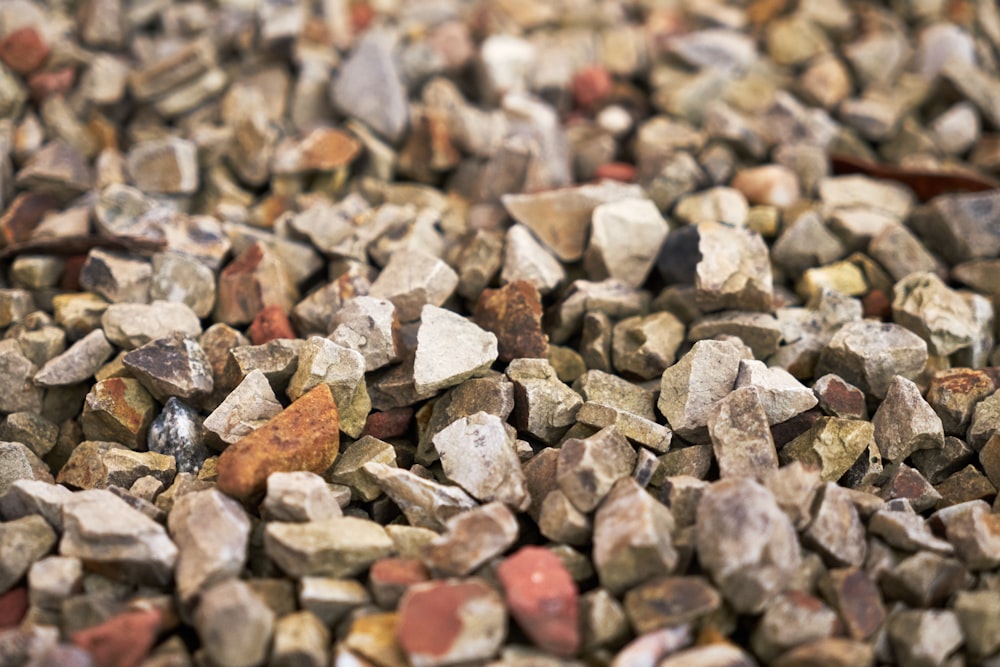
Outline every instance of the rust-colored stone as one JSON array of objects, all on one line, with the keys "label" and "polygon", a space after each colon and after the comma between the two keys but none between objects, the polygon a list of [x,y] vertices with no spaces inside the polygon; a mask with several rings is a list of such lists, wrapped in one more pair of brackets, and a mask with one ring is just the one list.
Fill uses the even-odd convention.
[{"label": "rust-colored stone", "polygon": [[25,587],[16,587],[0,595],[0,631],[18,626],[26,614],[29,604],[27,590]]},{"label": "rust-colored stone", "polygon": [[888,296],[880,290],[874,289],[863,296],[862,300],[863,314],[864,318],[873,318],[885,321],[890,321],[892,313],[892,303]]},{"label": "rust-colored stone", "polygon": [[12,32],[0,41],[0,59],[13,70],[21,74],[27,74],[39,68],[50,54],[50,49],[34,27],[26,26]]},{"label": "rust-colored stone", "polygon": [[413,407],[401,407],[379,412],[369,413],[364,429],[358,438],[370,435],[381,440],[402,437],[408,432],[413,418]]},{"label": "rust-colored stone", "polygon": [[130,610],[117,615],[95,626],[74,633],[71,639],[74,644],[89,653],[96,667],[137,667],[147,655],[154,644],[161,626],[161,613],[155,609]]},{"label": "rust-colored stone", "polygon": [[247,332],[250,339],[254,345],[261,345],[276,339],[296,339],[296,334],[286,313],[280,306],[272,304],[264,307],[256,315]]},{"label": "rust-colored stone", "polygon": [[535,286],[526,281],[516,280],[498,289],[484,289],[473,309],[473,319],[480,327],[497,335],[500,361],[510,361],[517,358],[548,358],[548,337],[542,326],[542,307],[540,294]]},{"label": "rust-colored stone", "polygon": [[302,143],[303,157],[305,165],[310,169],[329,171],[348,165],[361,153],[361,143],[348,133],[332,128],[320,128],[312,132]]},{"label": "rust-colored stone", "polygon": [[827,592],[831,604],[838,612],[848,635],[855,640],[866,640],[879,629],[886,617],[886,612],[878,586],[867,572],[858,568],[832,569],[829,573]]},{"label": "rust-colored stone", "polygon": [[369,584],[376,602],[384,608],[395,608],[401,597],[410,586],[429,580],[431,576],[427,568],[421,561],[411,558],[389,557],[380,559],[373,563],[369,571]]},{"label": "rust-colored stone", "polygon": [[18,195],[0,217],[0,234],[6,245],[28,241],[31,237],[32,233],[47,213],[55,208],[56,202],[49,196],[43,193],[27,192]]},{"label": "rust-colored stone", "polygon": [[267,478],[273,472],[309,471],[320,474],[333,464],[339,452],[339,413],[328,385],[321,383],[261,427],[226,449],[218,459],[218,490],[236,498],[245,499],[265,491]]},{"label": "rust-colored stone", "polygon": [[538,647],[545,651],[567,657],[575,655],[580,645],[580,638],[578,618],[578,593],[576,585],[560,558],[544,547],[526,546],[500,564],[496,572],[503,586],[510,612],[519,625]]},{"label": "rust-colored stone", "polygon": [[598,181],[606,179],[628,183],[636,182],[637,176],[637,171],[636,167],[630,164],[622,162],[613,162],[599,165],[595,172],[595,177]]}]

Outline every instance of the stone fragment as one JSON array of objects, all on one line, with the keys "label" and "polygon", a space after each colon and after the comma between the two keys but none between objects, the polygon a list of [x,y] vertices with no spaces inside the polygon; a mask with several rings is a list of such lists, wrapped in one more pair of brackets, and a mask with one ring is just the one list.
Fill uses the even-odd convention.
[{"label": "stone fragment", "polygon": [[847,323],[837,331],[820,355],[815,372],[818,377],[831,372],[876,398],[884,398],[895,376],[900,376],[909,380],[916,379],[923,370],[927,362],[927,344],[915,334],[900,325],[869,320]]},{"label": "stone fragment", "polygon": [[175,579],[180,599],[192,606],[201,591],[225,580],[238,578],[246,562],[251,527],[249,518],[238,503],[214,489],[185,494],[177,499],[168,517],[168,528],[178,551]]},{"label": "stone fragment", "polygon": [[563,284],[566,278],[565,270],[559,262],[535,237],[524,225],[514,225],[508,229],[505,237],[503,259],[501,270],[501,283],[527,282],[535,287],[542,296],[547,295]]},{"label": "stone fragment", "polygon": [[249,245],[231,262],[224,268],[219,276],[214,316],[217,321],[236,326],[250,323],[261,309],[270,305],[277,305],[285,312],[289,312],[297,300],[298,291],[285,263],[277,252],[262,242],[257,242]]},{"label": "stone fragment", "polygon": [[921,516],[909,509],[902,511],[893,511],[888,508],[876,512],[869,521],[869,532],[873,535],[877,536],[890,546],[907,552],[926,551],[948,556],[953,553],[953,547],[945,541],[935,537]]},{"label": "stone fragment", "polygon": [[941,420],[922,397],[919,388],[911,381],[901,376],[895,376],[889,386],[884,399],[872,419],[876,440],[883,459],[892,462],[902,461],[918,449],[930,449],[942,447],[944,443],[944,434]]},{"label": "stone fragment", "polygon": [[941,500],[941,496],[930,483],[919,471],[904,464],[898,464],[894,471],[890,472],[891,478],[882,485],[881,495],[887,500],[898,498],[907,500],[909,504],[915,511],[920,512],[934,508]]},{"label": "stone fragment", "polygon": [[508,609],[518,624],[539,648],[548,653],[568,657],[576,654],[581,642],[578,620],[578,595],[576,586],[559,558],[547,549],[527,546],[522,548],[503,561],[497,569],[497,575],[503,587]]},{"label": "stone fragment", "polygon": [[947,658],[964,643],[961,628],[955,612],[949,610],[901,610],[888,618],[886,633],[894,655],[900,663],[922,667],[931,667],[944,664]]},{"label": "stone fragment", "polygon": [[774,261],[796,278],[808,269],[829,264],[841,258],[847,253],[847,249],[840,240],[824,223],[818,212],[810,211],[800,215],[789,225],[784,228],[772,247],[771,256]]},{"label": "stone fragment", "polygon": [[673,627],[695,622],[717,610],[721,606],[722,600],[719,594],[703,576],[666,576],[651,579],[632,588],[625,596],[624,605],[631,624],[637,633],[641,635],[666,627]]},{"label": "stone fragment", "polygon": [[784,464],[796,460],[819,467],[823,481],[836,481],[844,475],[864,452],[874,448],[874,427],[869,423],[858,420],[829,417],[822,417],[816,421],[810,429],[787,444],[780,452],[780,459]]},{"label": "stone fragment", "polygon": [[166,138],[143,141],[133,145],[126,158],[126,165],[130,176],[136,187],[143,191],[161,194],[190,194],[196,191],[199,185],[199,178],[196,146],[192,142],[177,138]]},{"label": "stone fragment", "polygon": [[489,659],[497,654],[507,634],[507,613],[501,596],[481,579],[471,578],[463,580],[434,581],[415,585],[404,594],[399,606],[396,637],[409,663],[417,667],[433,667]]},{"label": "stone fragment", "polygon": [[271,663],[277,666],[322,667],[330,664],[329,652],[330,634],[327,628],[315,614],[307,611],[299,611],[279,617],[274,627],[273,642],[271,646]]},{"label": "stone fragment", "polygon": [[[70,639],[72,644],[80,648],[93,664],[120,665],[136,664],[147,656],[164,624],[163,612],[155,607],[144,609],[126,609],[97,624],[72,633]],[[60,658],[50,654],[49,658],[58,662]]]},{"label": "stone fragment", "polygon": [[247,583],[235,578],[213,585],[205,591],[194,614],[194,625],[209,660],[220,667],[249,667],[263,664],[267,658],[273,634],[276,615],[260,596],[255,593]]},{"label": "stone fragment", "polygon": [[34,376],[34,383],[44,387],[63,386],[76,384],[91,378],[113,353],[113,348],[102,331],[94,330],[79,340],[64,352],[48,360]]},{"label": "stone fragment", "polygon": [[590,277],[595,280],[614,278],[639,288],[645,281],[657,257],[660,247],[669,232],[666,222],[653,202],[647,199],[623,199],[618,201],[601,204],[594,209],[591,224],[589,243],[583,259],[585,269]]},{"label": "stone fragment", "polygon": [[174,457],[178,472],[198,473],[211,453],[205,443],[206,434],[201,418],[196,411],[176,398],[169,398],[159,416],[151,422],[147,437],[147,444],[149,451]]},{"label": "stone fragment", "polygon": [[958,504],[977,499],[988,500],[995,499],[998,490],[981,471],[975,465],[968,465],[952,474],[945,480],[934,487],[941,497],[938,503],[939,508]]},{"label": "stone fragment", "polygon": [[176,333],[167,337],[154,340],[126,353],[122,359],[123,364],[157,400],[164,402],[172,396],[187,401],[197,403],[212,393],[214,385],[211,367],[201,346],[192,338]]},{"label": "stone fragment", "polygon": [[318,473],[325,471],[336,460],[339,444],[339,418],[336,405],[328,386],[322,383],[265,424],[226,449],[218,461],[218,489],[226,494],[243,499],[263,491],[268,477],[272,472],[288,472],[303,470]]},{"label": "stone fragment", "polygon": [[96,383],[86,397],[82,416],[80,420],[84,435],[89,440],[94,440],[118,442],[132,449],[138,449],[146,444],[148,430],[156,410],[154,400],[136,379],[113,377]]},{"label": "stone fragment", "polygon": [[314,614],[328,627],[333,627],[351,610],[371,602],[369,593],[361,583],[354,579],[338,579],[326,577],[301,577],[299,588],[299,603],[304,610]]},{"label": "stone fragment", "polygon": [[621,373],[647,380],[661,375],[663,371],[674,363],[676,354],[684,340],[685,330],[684,324],[671,313],[663,311],[648,315],[626,318],[614,324],[611,344],[614,368]]},{"label": "stone fragment", "polygon": [[362,144],[348,132],[330,127],[316,127],[299,139],[286,139],[277,146],[271,165],[272,171],[277,174],[300,174],[312,171],[334,171],[351,163],[361,154]]},{"label": "stone fragment", "polygon": [[26,446],[39,457],[46,457],[55,445],[59,431],[57,426],[40,415],[26,412],[10,413],[0,426],[0,440],[18,442]]},{"label": "stone fragment", "polygon": [[551,340],[556,343],[564,343],[572,336],[577,333],[586,313],[602,313],[611,318],[620,319],[649,312],[649,293],[632,287],[613,279],[597,282],[580,280],[572,281],[563,298],[550,312],[551,322],[547,323]]},{"label": "stone fragment", "polygon": [[576,422],[576,417],[583,400],[580,395],[559,381],[554,368],[545,359],[514,359],[507,367],[507,374],[514,386],[514,410],[511,414],[511,422],[514,427],[535,437],[543,442],[554,443]]},{"label": "stone fragment", "polygon": [[80,287],[101,296],[112,303],[147,303],[149,299],[149,288],[153,270],[147,260],[126,255],[122,253],[95,248],[89,253],[80,271],[79,277]]},{"label": "stone fragment", "polygon": [[573,388],[584,397],[585,401],[601,404],[623,412],[629,412],[651,421],[655,421],[654,397],[652,392],[615,375],[596,370],[590,370],[585,373],[573,384]]},{"label": "stone fragment", "polygon": [[716,341],[699,341],[676,363],[664,371],[661,381],[661,391],[657,406],[675,433],[688,440],[701,441],[706,440],[708,416],[714,404],[730,393],[738,375],[740,356],[738,348],[728,342]]},{"label": "stone fragment", "polygon": [[816,380],[813,386],[813,391],[818,400],[818,404],[825,414],[834,417],[853,419],[867,419],[868,414],[864,392],[834,374],[826,374]]},{"label": "stone fragment", "polygon": [[377,482],[365,468],[368,463],[374,462],[389,466],[396,466],[397,458],[395,448],[390,444],[373,436],[367,435],[349,445],[339,457],[328,476],[332,482],[342,484],[350,488],[352,496],[366,502],[374,501],[382,494],[382,490]]},{"label": "stone fragment", "polygon": [[262,513],[269,521],[300,522],[319,521],[342,516],[342,512],[336,498],[324,479],[315,473],[306,471],[274,472],[267,479],[267,490],[261,506]]},{"label": "stone fragment", "polygon": [[797,538],[791,522],[778,505],[773,495],[764,487],[749,478],[735,478],[717,482],[704,491],[697,510],[696,548],[699,561],[709,574],[727,600],[737,611],[756,612],[765,608],[769,601],[786,588],[801,562]]},{"label": "stone fragment", "polygon": [[670,574],[678,563],[679,555],[672,542],[674,520],[669,510],[657,501],[630,477],[625,477],[616,482],[599,507],[594,518],[593,547],[593,562],[603,587],[614,593],[619,594],[642,582],[655,577]]},{"label": "stone fragment", "polygon": [[152,275],[149,287],[149,298],[154,301],[158,300],[185,303],[200,318],[209,317],[215,305],[215,277],[213,271],[203,263],[188,255],[174,252],[156,253],[152,258]]},{"label": "stone fragment", "polygon": [[324,520],[299,523],[268,522],[264,535],[264,549],[270,559],[287,575],[297,578],[310,576],[345,577],[356,575],[368,568],[375,560],[391,555],[394,545],[382,526],[373,521],[347,516],[341,516]]},{"label": "stone fragment", "polygon": [[735,311],[726,311],[700,317],[691,324],[688,333],[688,339],[692,341],[711,339],[739,338],[740,346],[748,348],[754,358],[767,358],[776,352],[783,335],[782,328],[778,320],[771,315],[757,312]]},{"label": "stone fragment", "polygon": [[63,503],[63,515],[64,529],[59,548],[60,555],[79,558],[88,569],[131,583],[165,585],[172,578],[179,551],[168,536],[164,528],[107,490],[84,490],[74,494]]},{"label": "stone fragment", "polygon": [[0,591],[5,593],[25,575],[34,562],[39,560],[49,552],[55,544],[57,537],[52,528],[44,518],[37,516],[24,517],[0,523]]},{"label": "stone fragment", "polygon": [[952,264],[974,259],[996,257],[1000,249],[1000,235],[989,222],[1000,204],[1000,199],[995,192],[941,194],[930,201],[926,207],[917,211],[912,222],[912,228],[924,241],[926,245]]},{"label": "stone fragment", "polygon": [[438,531],[446,530],[446,522],[452,517],[477,506],[476,501],[458,486],[443,485],[409,471],[372,461],[364,465],[364,470],[373,476],[380,488],[402,511],[411,525]]},{"label": "stone fragment", "polygon": [[591,427],[598,430],[613,426],[618,432],[630,441],[656,452],[664,453],[670,448],[674,433],[667,427],[630,412],[593,402],[586,402],[576,414],[577,422]]},{"label": "stone fragment", "polygon": [[969,571],[957,559],[943,556],[930,552],[918,552],[898,562],[895,566],[880,573],[879,584],[885,594],[887,601],[898,600],[914,608],[942,606],[956,591],[970,589],[972,581]]},{"label": "stone fragment", "polygon": [[791,649],[780,656],[771,664],[775,667],[793,667],[797,665],[822,665],[830,667],[870,666],[875,664],[875,650],[869,643],[854,641],[838,637],[831,637],[803,644]]},{"label": "stone fragment", "polygon": [[635,466],[636,452],[615,428],[608,427],[585,439],[567,439],[560,448],[555,479],[560,489],[579,511],[586,513],[593,511],[611,490],[617,481],[631,474]]},{"label": "stone fragment", "polygon": [[[352,662],[364,659],[367,664],[378,664],[399,667],[408,664],[395,637],[398,620],[398,613],[372,613],[368,610],[358,611],[346,632],[346,635],[338,647],[339,652],[348,655]],[[335,655],[334,662],[338,663],[342,660]]]},{"label": "stone fragment", "polygon": [[695,283],[698,306],[705,312],[730,308],[744,310],[770,312],[773,305],[773,288],[767,248],[759,234],[751,231],[714,222],[709,222],[698,225],[699,240],[698,247],[701,257],[696,269]]},{"label": "stone fragment", "polygon": [[993,435],[1000,431],[1000,391],[996,391],[980,401],[975,407],[966,436],[966,440],[973,449],[980,450]]},{"label": "stone fragment", "polygon": [[374,601],[381,607],[387,609],[395,609],[398,605],[400,598],[409,586],[427,581],[431,578],[429,571],[419,559],[403,557],[389,557],[375,561],[369,570],[369,585]]},{"label": "stone fragment", "polygon": [[959,294],[945,285],[938,276],[930,272],[912,274],[902,279],[894,286],[893,317],[895,321],[921,336],[926,341],[929,353],[946,356],[972,344],[976,333],[972,315],[968,304]]},{"label": "stone fragment", "polygon": [[962,630],[966,649],[973,659],[979,659],[994,654],[1000,647],[1000,601],[993,591],[980,590],[982,591],[961,591],[956,594],[953,603],[954,611]]},{"label": "stone fragment", "polygon": [[749,654],[736,646],[729,644],[719,643],[680,650],[657,662],[660,667],[680,667],[689,665],[693,667],[712,667],[716,666],[737,667],[749,667],[755,663]]},{"label": "stone fragment", "polygon": [[[408,129],[409,109],[406,92],[393,53],[397,39],[391,31],[379,29],[369,31],[358,41],[348,58],[341,65],[338,75],[331,83],[330,98],[334,105],[344,113],[361,121],[393,144],[399,144]],[[372,83],[376,81],[381,82],[376,86]]]},{"label": "stone fragment", "polygon": [[421,559],[436,577],[454,577],[467,575],[491,559],[500,555],[513,545],[519,534],[518,523],[513,513],[502,503],[492,502],[454,516],[446,522],[446,532],[432,541],[423,551]]},{"label": "stone fragment", "polygon": [[469,378],[482,376],[498,356],[497,337],[451,311],[428,305],[423,308],[420,326],[417,333],[417,346],[414,364],[414,381],[417,391],[424,393],[433,393],[445,387],[456,385]]},{"label": "stone fragment", "polygon": [[451,296],[458,284],[458,276],[444,261],[421,250],[410,248],[394,253],[371,286],[369,296],[387,299],[395,305],[400,322],[405,323],[422,319],[422,310],[425,305],[440,306]]},{"label": "stone fragment", "polygon": [[818,599],[801,591],[792,590],[781,593],[770,603],[754,629],[750,642],[756,655],[765,660],[773,661],[775,657],[797,646],[831,637],[836,633],[838,622],[836,613]]},{"label": "stone fragment", "polygon": [[17,173],[14,183],[18,188],[50,194],[61,200],[69,200],[89,190],[93,183],[93,174],[83,155],[69,143],[59,137],[46,143],[33,153]]},{"label": "stone fragment", "polygon": [[0,412],[12,413],[24,411],[38,413],[42,410],[43,390],[31,381],[38,369],[29,359],[22,354],[20,347],[16,341],[9,339],[0,344]]},{"label": "stone fragment", "polygon": [[288,396],[294,401],[321,383],[328,386],[338,411],[340,430],[350,437],[357,437],[361,432],[371,408],[371,401],[368,395],[365,380],[365,360],[361,353],[337,344],[328,339],[312,336],[301,347],[297,369],[289,381],[287,389]]},{"label": "stone fragment", "polygon": [[102,489],[114,486],[127,490],[141,477],[152,476],[165,485],[170,485],[176,473],[176,465],[173,458],[155,452],[133,451],[115,442],[92,441],[88,440],[79,444],[60,470],[57,481],[61,484],[83,489]]},{"label": "stone fragment", "polygon": [[[39,515],[57,530],[62,531],[62,504],[72,494],[66,487],[47,481],[31,479],[20,479],[0,488],[0,518],[9,521],[32,515]],[[2,461],[6,466],[8,461]]]},{"label": "stone fragment", "polygon": [[31,604],[48,609],[58,609],[64,600],[82,592],[82,585],[83,573],[82,564],[78,559],[59,556],[49,556],[36,561],[28,572],[28,585]]},{"label": "stone fragment", "polygon": [[735,385],[736,389],[749,386],[756,388],[761,403],[767,416],[768,422],[772,425],[783,422],[816,406],[818,401],[814,393],[804,386],[789,373],[780,367],[768,367],[762,361],[741,359]]},{"label": "stone fragment", "polygon": [[259,369],[253,369],[240,383],[204,421],[204,428],[214,434],[224,443],[233,444],[262,426],[281,412],[282,408],[264,372]]},{"label": "stone fragment", "polygon": [[944,536],[954,548],[955,554],[970,570],[987,570],[995,568],[1000,562],[1000,542],[997,515],[989,511],[989,505],[978,499],[952,505],[940,510],[932,516],[931,522],[933,526],[944,529]]},{"label": "stone fragment", "polygon": [[344,302],[331,321],[333,328],[330,339],[337,344],[360,353],[365,361],[365,371],[369,372],[400,360],[401,348],[399,337],[399,322],[394,305],[388,300],[367,296],[356,296]]},{"label": "stone fragment", "polygon": [[186,304],[158,301],[151,304],[113,304],[106,309],[101,317],[101,325],[109,341],[121,348],[129,350],[170,335],[175,332],[194,337],[201,333],[201,324],[196,314]]},{"label": "stone fragment", "polygon": [[585,363],[588,368],[608,372],[612,372],[612,340],[613,332],[611,319],[607,314],[600,312],[586,312],[583,317],[580,341],[580,353]]},{"label": "stone fragment", "polygon": [[473,319],[477,325],[496,336],[498,343],[498,358],[505,362],[523,358],[546,358],[549,353],[548,337],[542,327],[542,306],[540,293],[536,287],[527,281],[511,281],[499,289],[485,289],[481,291],[473,309]]},{"label": "stone fragment", "polygon": [[864,526],[848,492],[833,482],[827,482],[818,491],[813,502],[812,520],[803,533],[803,541],[819,553],[827,563],[834,567],[849,566],[859,566],[863,564],[867,551]]},{"label": "stone fragment", "polygon": [[962,469],[975,458],[975,451],[966,444],[964,440],[954,437],[946,436],[943,447],[939,448],[915,451],[911,456],[911,464],[932,484],[939,484],[947,479],[951,475]]},{"label": "stone fragment", "polygon": [[837,611],[841,621],[849,637],[856,640],[865,640],[873,636],[881,627],[886,617],[886,612],[878,586],[870,573],[858,567],[831,569],[820,585],[824,595]]},{"label": "stone fragment", "polygon": [[759,389],[754,386],[746,386],[735,390],[714,404],[708,415],[707,426],[721,478],[734,477],[752,477],[760,479],[769,471],[778,469],[778,457],[769,427],[769,421]]},{"label": "stone fragment", "polygon": [[296,335],[292,328],[288,317],[279,305],[269,305],[259,310],[247,330],[248,337],[254,345],[261,345],[277,339],[295,339]]},{"label": "stone fragment", "polygon": [[578,510],[562,490],[556,489],[546,493],[537,513],[537,524],[542,535],[555,542],[573,545],[584,545],[590,540],[592,526],[588,515]]},{"label": "stone fragment", "polygon": [[501,501],[517,510],[525,510],[530,501],[524,474],[514,448],[514,430],[498,417],[484,412],[458,419],[433,437],[433,444],[440,457],[444,474],[481,502]]}]

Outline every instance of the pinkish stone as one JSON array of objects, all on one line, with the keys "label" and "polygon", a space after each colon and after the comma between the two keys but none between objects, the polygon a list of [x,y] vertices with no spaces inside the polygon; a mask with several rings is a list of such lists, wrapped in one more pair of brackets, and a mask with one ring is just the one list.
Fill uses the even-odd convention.
[{"label": "pinkish stone", "polygon": [[50,53],[50,49],[39,34],[33,27],[27,26],[13,31],[0,41],[0,59],[13,70],[21,74],[28,74],[39,68],[43,63]]},{"label": "pinkish stone", "polygon": [[155,609],[125,611],[95,626],[74,633],[71,638],[72,643],[89,653],[95,665],[99,667],[137,667],[144,659],[155,642],[161,626],[161,613]]}]

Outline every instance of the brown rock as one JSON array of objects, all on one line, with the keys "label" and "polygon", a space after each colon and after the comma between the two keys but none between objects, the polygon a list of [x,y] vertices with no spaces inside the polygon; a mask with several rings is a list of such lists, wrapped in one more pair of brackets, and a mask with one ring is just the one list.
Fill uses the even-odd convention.
[{"label": "brown rock", "polygon": [[822,585],[824,595],[833,607],[837,610],[848,635],[854,640],[867,640],[880,628],[886,617],[886,612],[879,589],[871,575],[863,569],[853,567],[830,570],[826,579]]},{"label": "brown rock", "polygon": [[935,373],[926,396],[927,401],[941,419],[945,434],[959,436],[964,435],[968,426],[977,403],[994,392],[996,387],[991,377],[985,371],[966,368],[954,368]]},{"label": "brown rock", "polygon": [[215,316],[217,320],[233,325],[251,323],[261,309],[269,305],[277,305],[285,312],[290,311],[298,294],[286,268],[279,257],[262,243],[253,243],[223,270],[219,278]]},{"label": "brown rock", "polygon": [[269,473],[305,470],[319,474],[331,466],[337,456],[339,444],[339,414],[328,385],[319,384],[282,412],[262,426],[225,450],[218,460],[218,489],[229,495],[242,499],[264,491]]},{"label": "brown rock", "polygon": [[276,339],[296,339],[296,334],[286,313],[278,304],[272,304],[264,307],[257,313],[247,332],[251,342],[255,345],[261,345]]},{"label": "brown rock", "polygon": [[28,610],[29,603],[28,596],[28,589],[22,586],[14,588],[0,595],[0,632],[15,627],[20,624],[25,615]]},{"label": "brown rock", "polygon": [[637,633],[644,634],[665,627],[671,627],[693,622],[719,608],[722,603],[721,597],[706,578],[699,576],[669,576],[655,578],[638,585],[625,595],[624,604],[631,623]]},{"label": "brown rock", "polygon": [[516,280],[498,289],[486,289],[480,294],[473,311],[473,319],[480,327],[497,335],[500,360],[506,362],[519,358],[548,358],[548,338],[542,327],[542,308],[540,292],[532,283],[522,280]]},{"label": "brown rock", "polygon": [[130,378],[113,377],[96,383],[87,395],[81,419],[82,430],[87,439],[118,442],[132,449],[138,449],[146,443],[147,432],[156,412],[155,402],[148,392],[136,379]]},{"label": "brown rock", "polygon": [[359,439],[369,435],[382,440],[404,436],[409,430],[414,414],[412,407],[400,407],[378,412],[373,412],[369,414]]},{"label": "brown rock", "polygon": [[497,574],[503,587],[508,607],[518,624],[539,648],[549,653],[569,657],[576,653],[580,645],[580,637],[578,619],[578,594],[576,585],[563,563],[552,551],[541,547],[526,546],[505,560],[497,569]]}]

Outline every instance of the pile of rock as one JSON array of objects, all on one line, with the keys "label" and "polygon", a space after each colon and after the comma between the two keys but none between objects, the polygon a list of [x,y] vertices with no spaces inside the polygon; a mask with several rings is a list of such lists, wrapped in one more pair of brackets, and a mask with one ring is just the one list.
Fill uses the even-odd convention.
[{"label": "pile of rock", "polygon": [[[85,0],[77,5],[0,0],[0,665],[41,667],[575,665],[579,666],[1000,665],[1000,188],[989,189],[1000,170],[1000,12],[992,0],[853,4],[832,0],[642,3],[499,0],[444,2]],[[835,174],[829,155],[859,165],[862,173]]]}]

